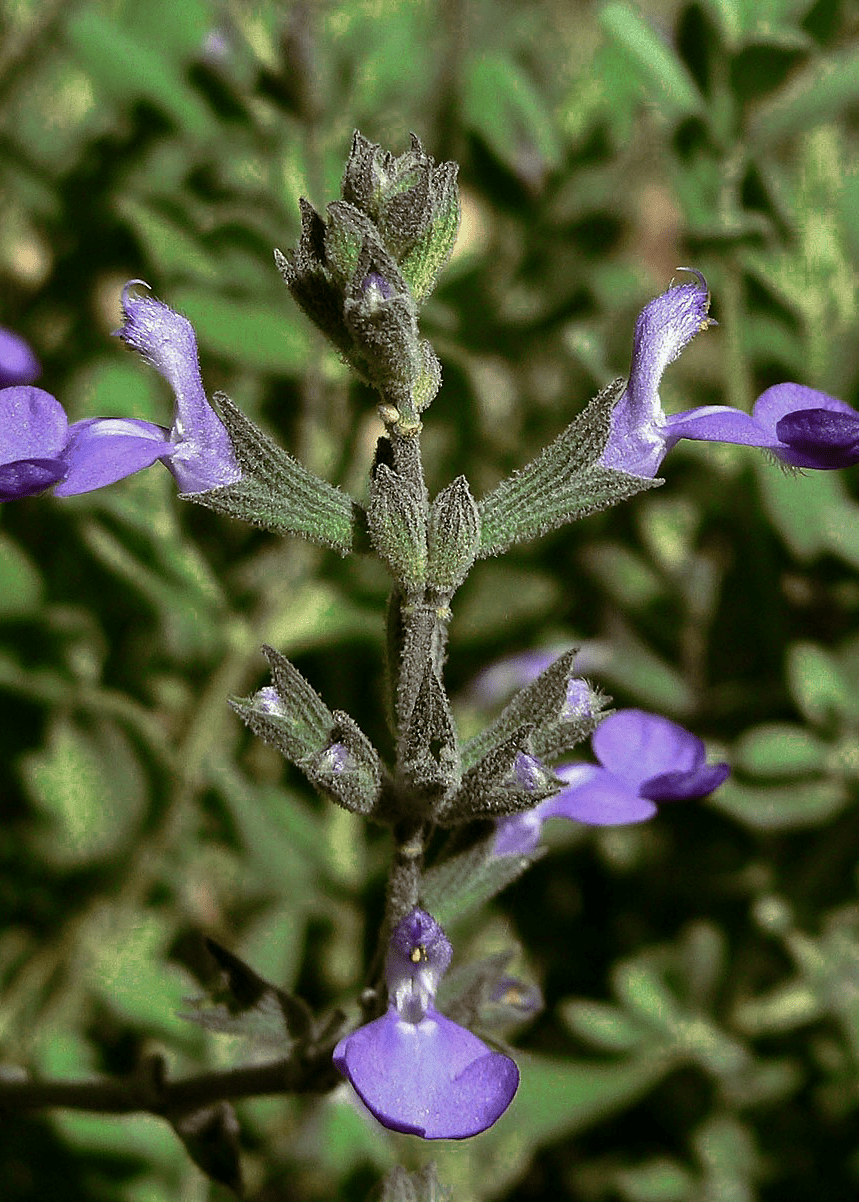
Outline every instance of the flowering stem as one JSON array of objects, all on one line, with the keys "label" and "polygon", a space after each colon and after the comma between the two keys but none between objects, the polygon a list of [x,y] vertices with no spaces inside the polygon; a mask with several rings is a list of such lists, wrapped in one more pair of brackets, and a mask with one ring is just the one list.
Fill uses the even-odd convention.
[{"label": "flowering stem", "polygon": [[389,873],[387,892],[387,924],[389,928],[385,942],[390,936],[390,929],[407,914],[418,905],[427,829],[426,823],[395,831],[397,845]]},{"label": "flowering stem", "polygon": [[389,871],[386,894],[386,910],[376,950],[368,973],[363,1002],[363,1021],[368,1022],[385,1011],[382,984],[386,954],[392,933],[398,922],[418,906],[425,848],[429,830],[427,824],[410,824],[394,830],[396,845]]},{"label": "flowering stem", "polygon": [[[391,600],[395,629],[389,647],[390,709],[395,718],[397,736],[396,777],[399,786],[406,788],[407,732],[428,662],[440,672],[446,638],[446,628],[425,588],[405,596],[398,586]],[[394,829],[395,849],[389,872],[385,916],[369,978],[371,990],[381,983],[385,954],[394,926],[418,906],[424,851],[429,827],[421,816],[421,800],[415,797],[415,818],[402,822]],[[402,427],[402,412],[391,406],[389,411],[398,415],[386,425],[396,474],[420,497],[425,513],[429,506],[420,448],[420,425]]]},{"label": "flowering stem", "polygon": [[[395,691],[390,710],[395,716],[398,735],[397,758],[398,775],[402,772],[404,752],[403,739],[421,683],[426,663],[434,654],[438,640],[436,625],[426,604],[425,590],[400,598],[399,609],[400,627],[397,652],[392,648],[391,655],[399,653],[399,662],[389,664],[389,678]],[[396,474],[421,497],[425,510],[428,506],[428,496],[424,477],[420,446],[419,427],[402,434],[393,423],[387,428]]]}]

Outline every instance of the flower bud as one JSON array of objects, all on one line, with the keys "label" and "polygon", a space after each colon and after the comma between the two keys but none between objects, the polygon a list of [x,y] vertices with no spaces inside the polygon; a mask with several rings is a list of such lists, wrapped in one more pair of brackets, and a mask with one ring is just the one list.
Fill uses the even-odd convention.
[{"label": "flower bud", "polygon": [[370,485],[370,500],[367,517],[371,539],[378,553],[387,564],[394,578],[406,593],[413,593],[422,588],[426,580],[427,558],[427,542],[426,519],[423,501],[412,484],[382,462],[375,467]]},{"label": "flower bud", "polygon": [[433,290],[438,275],[450,256],[456,239],[460,216],[456,163],[448,162],[437,165],[424,151],[418,138],[413,134],[410,149],[398,158],[370,142],[356,130],[342,185],[343,199],[363,212],[377,227],[386,248],[398,263],[416,301],[421,304]]},{"label": "flower bud", "polygon": [[532,809],[561,790],[565,783],[532,752],[533,727],[525,724],[500,744],[494,747],[464,774],[460,788],[435,817],[440,824],[451,825],[480,818],[499,818]]},{"label": "flower bud", "polygon": [[438,494],[431,508],[427,532],[428,546],[428,559],[427,578],[431,587],[448,596],[462,583],[474,561],[478,549],[480,532],[478,508],[464,476],[460,476]]},{"label": "flower bud", "polygon": [[350,716],[342,711],[331,712],[312,687],[289,661],[267,646],[264,651],[272,668],[275,686],[266,686],[248,698],[230,700],[230,704],[258,736],[274,746],[303,772],[316,788],[347,810],[367,816],[374,811],[380,796],[383,772],[380,758],[370,742]]},{"label": "flower bud", "polygon": [[382,766],[378,755],[370,742],[351,717],[342,711],[333,711],[334,723],[327,746],[313,756],[300,762],[299,766],[314,786],[350,812],[368,815],[375,809],[381,790]]},{"label": "flower bud", "polygon": [[571,650],[558,657],[530,684],[516,694],[491,726],[468,742],[463,749],[463,760],[466,766],[473,765],[494,746],[498,746],[525,723],[533,728],[532,751],[542,759],[552,760],[569,750],[593,731],[600,719],[603,699],[598,691],[573,673],[576,650]]}]

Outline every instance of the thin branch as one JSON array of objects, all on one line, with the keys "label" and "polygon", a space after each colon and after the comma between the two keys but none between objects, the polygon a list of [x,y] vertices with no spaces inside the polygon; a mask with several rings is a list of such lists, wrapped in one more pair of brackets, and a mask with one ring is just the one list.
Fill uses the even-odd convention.
[{"label": "thin branch", "polygon": [[31,1110],[58,1108],[115,1114],[148,1113],[171,1120],[221,1101],[267,1095],[330,1092],[341,1080],[331,1060],[332,1049],[330,1045],[310,1053],[299,1054],[263,1064],[205,1073],[172,1081],[165,1080],[163,1060],[159,1057],[150,1058],[135,1075],[119,1081],[12,1081],[0,1079],[0,1110]]}]

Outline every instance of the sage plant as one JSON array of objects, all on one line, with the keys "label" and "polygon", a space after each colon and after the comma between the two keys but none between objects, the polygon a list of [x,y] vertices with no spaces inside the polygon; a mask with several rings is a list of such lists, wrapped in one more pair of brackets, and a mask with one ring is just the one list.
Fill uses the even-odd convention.
[{"label": "sage plant", "polygon": [[[543,823],[556,816],[587,825],[619,825],[653,819],[660,804],[703,797],[726,780],[727,764],[708,764],[701,739],[668,719],[636,709],[609,714],[607,699],[577,669],[574,649],[538,666],[489,727],[468,740],[460,739],[444,677],[448,630],[456,592],[476,562],[652,489],[664,456],[681,438],[756,445],[790,466],[833,469],[859,460],[859,415],[837,399],[790,382],[768,389],[750,415],[726,406],[704,406],[666,417],[658,395],[663,372],[695,335],[711,325],[707,282],[690,270],[646,306],[636,321],[630,379],[613,381],[533,460],[478,501],[462,475],[430,497],[422,463],[420,434],[443,377],[438,356],[420,332],[419,315],[453,249],[460,219],[455,164],[436,164],[417,140],[396,158],[355,132],[338,199],[322,215],[303,200],[299,245],[275,259],[291,296],[363,382],[377,391],[380,426],[365,503],[320,478],[272,442],[227,396],[206,397],[191,323],[133,282],[124,289],[121,339],[170,382],[176,409],[170,427],[130,418],[95,418],[69,424],[60,401],[26,381],[0,390],[0,501],[53,490],[60,497],[100,488],[160,461],[172,472],[184,498],[283,536],[302,537],[342,555],[376,555],[391,576],[386,643],[386,680],[394,756],[387,762],[352,715],[332,707],[276,648],[264,647],[272,683],[230,703],[241,720],[299,769],[323,798],[390,832],[390,868],[378,947],[348,1009],[317,1014],[210,940],[208,946],[223,983],[221,998],[231,1019],[265,1003],[278,1015],[285,1054],[272,1064],[170,1082],[159,1061],[127,1083],[2,1083],[0,1099],[23,1106],[68,1106],[107,1111],[149,1111],[167,1118],[205,1172],[238,1188],[236,1123],[228,1099],[268,1092],[325,1093],[346,1080],[375,1119],[390,1129],[429,1140],[470,1138],[493,1124],[513,1102],[520,1076],[514,1059],[487,1030],[493,1019],[533,1013],[539,996],[533,984],[508,977],[506,956],[476,964],[440,1001],[442,981],[458,950],[434,912],[460,890],[485,902],[528,868],[538,853]],[[384,1197],[410,1197],[431,1185],[396,1170]],[[591,735],[596,764],[569,755]]]}]

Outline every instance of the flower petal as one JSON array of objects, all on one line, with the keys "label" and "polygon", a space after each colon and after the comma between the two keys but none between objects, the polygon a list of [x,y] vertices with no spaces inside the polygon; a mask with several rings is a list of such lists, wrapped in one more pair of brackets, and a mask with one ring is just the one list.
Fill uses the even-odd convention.
[{"label": "flower petal", "polygon": [[0,463],[12,463],[19,460],[52,460],[59,457],[67,437],[68,422],[64,409],[57,399],[42,389],[27,385],[0,389]]},{"label": "flower petal", "polygon": [[706,753],[702,740],[678,724],[664,717],[638,709],[631,708],[621,710],[607,718],[597,729],[592,737],[592,749],[601,764],[637,790],[643,781],[671,772],[685,772],[698,769],[705,763]]},{"label": "flower petal", "polygon": [[526,855],[535,849],[539,844],[544,818],[541,812],[542,805],[547,803],[542,803],[531,810],[499,819],[496,824],[495,837],[492,849],[492,856],[497,857],[512,855]]},{"label": "flower petal", "polygon": [[415,908],[397,924],[392,934],[386,958],[385,974],[389,997],[401,1016],[413,1023],[420,1021],[430,1008],[441,978],[448,968],[452,955],[452,946],[440,926],[432,916],[422,909]]},{"label": "flower petal", "polygon": [[857,416],[856,411],[848,404],[840,399],[812,388],[792,382],[785,382],[768,388],[758,398],[753,407],[752,414],[756,421],[766,429],[775,434],[777,424],[782,418],[801,410],[822,409]]},{"label": "flower petal", "polygon": [[601,826],[624,825],[644,821],[654,816],[658,810],[652,801],[643,798],[625,780],[604,768],[592,765],[568,765],[557,768],[557,774],[570,781],[570,787],[540,805],[539,809],[541,818],[562,817],[588,825]]},{"label": "flower petal", "polygon": [[67,465],[60,459],[34,459],[20,460],[10,463],[0,465],[0,502],[15,500],[40,493],[53,485],[65,475]]},{"label": "flower petal", "polygon": [[63,455],[67,470],[66,479],[55,489],[55,496],[70,496],[101,488],[151,465],[158,459],[172,455],[174,448],[167,430],[151,423],[136,419],[87,419],[71,425],[69,439]]},{"label": "flower petal", "polygon": [[823,469],[849,466],[859,461],[859,414],[845,402],[801,385],[787,383],[771,387],[758,398],[751,416],[728,406],[707,406],[685,411],[666,418],[663,431],[667,451],[681,438],[757,446],[771,451],[778,459],[795,466]]},{"label": "flower petal", "polygon": [[695,408],[668,417],[663,428],[668,449],[682,438],[700,441],[713,441],[761,447],[775,447],[780,444],[774,430],[770,431],[748,414],[732,407],[715,405]]},{"label": "flower petal", "polygon": [[727,763],[705,764],[687,771],[674,771],[655,776],[643,782],[640,788],[641,796],[659,802],[666,802],[698,798],[706,796],[720,786],[731,772]]},{"label": "flower petal", "polygon": [[776,428],[779,438],[793,450],[813,461],[803,466],[814,466],[824,469],[834,469],[852,466],[859,462],[859,415],[854,411],[849,414],[822,409],[808,409],[789,414],[778,421]]},{"label": "flower petal", "polygon": [[610,436],[599,461],[599,465],[647,478],[655,477],[666,451],[666,444],[661,432],[662,413],[657,392],[653,394],[654,404],[651,413],[639,416],[644,406],[628,384],[612,412]]},{"label": "flower petal", "polygon": [[794,420],[807,411],[825,411],[859,421],[859,414],[844,401],[815,389],[792,382],[785,382],[771,387],[759,396],[753,407],[753,417],[779,440],[772,452],[781,460],[793,466],[823,470],[853,465],[858,457],[851,456],[843,441],[846,425],[841,425],[841,435],[836,435],[834,426],[827,426],[823,413],[817,413],[814,418],[804,418],[794,426]]},{"label": "flower petal", "polygon": [[466,1139],[490,1127],[508,1107],[518,1087],[519,1075],[515,1063],[505,1055],[492,1051],[469,1031],[431,1009],[419,1024],[405,1022],[392,1007],[383,1017],[359,1029],[339,1042],[334,1051],[334,1064],[349,1079],[364,1103],[382,1124],[392,1130],[418,1135],[428,1139]]},{"label": "flower petal", "polygon": [[697,272],[695,280],[671,287],[647,304],[637,319],[634,333],[632,363],[630,375],[630,390],[645,408],[651,404],[665,370],[697,333],[713,324],[708,315],[710,296],[704,278]]}]

